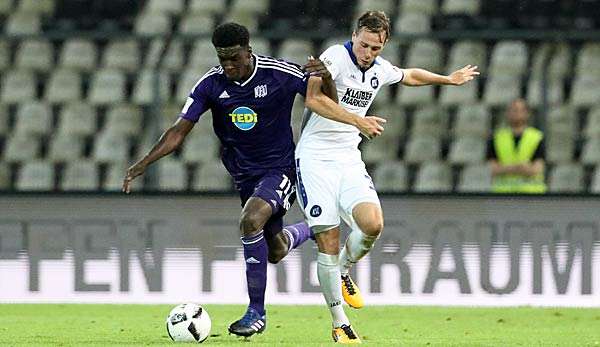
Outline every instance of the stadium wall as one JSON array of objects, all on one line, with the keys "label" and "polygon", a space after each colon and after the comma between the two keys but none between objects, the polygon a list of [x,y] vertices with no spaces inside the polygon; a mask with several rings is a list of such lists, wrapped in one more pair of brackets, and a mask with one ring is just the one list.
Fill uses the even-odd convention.
[{"label": "stadium wall", "polygon": [[[0,195],[0,302],[167,303],[192,301],[204,303],[246,303],[243,257],[236,229],[240,210],[239,200],[229,196],[210,197],[163,195],[152,196],[82,195],[55,196],[49,195]],[[504,306],[520,305],[600,307],[600,199],[586,197],[395,196],[382,198],[386,223],[385,231],[371,254],[357,265],[355,276],[369,304],[461,305]],[[267,303],[321,304],[323,300],[319,291],[316,273],[316,248],[311,240],[300,249],[296,250],[278,265],[269,265]],[[293,222],[301,219],[300,211],[295,206],[286,221]]]}]

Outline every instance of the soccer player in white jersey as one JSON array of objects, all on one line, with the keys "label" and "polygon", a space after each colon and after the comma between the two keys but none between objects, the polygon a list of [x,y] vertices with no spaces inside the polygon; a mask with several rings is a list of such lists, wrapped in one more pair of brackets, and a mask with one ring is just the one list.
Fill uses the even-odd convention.
[{"label": "soccer player in white jersey", "polygon": [[[351,307],[358,308],[363,307],[363,300],[357,287],[348,274],[351,266],[368,253],[383,229],[383,214],[375,188],[362,160],[358,145],[361,140],[357,129],[351,125],[333,122],[312,112],[307,120],[296,150],[296,166],[299,197],[307,222],[315,234],[319,250],[317,270],[321,288],[333,319],[333,337],[336,342],[347,343],[360,343],[360,339],[351,326],[342,306],[342,297]],[[368,11],[359,18],[351,40],[342,45],[334,45],[326,49],[319,59],[309,61],[305,69],[315,75],[321,75],[324,84],[331,78],[335,82],[339,104],[352,113],[364,117],[375,96],[384,85],[400,83],[408,86],[437,85],[461,85],[471,80],[478,74],[476,66],[467,66],[446,76],[415,68],[401,69],[379,56],[389,38],[390,24],[386,14],[380,11]],[[340,253],[340,218],[352,229]]]}]

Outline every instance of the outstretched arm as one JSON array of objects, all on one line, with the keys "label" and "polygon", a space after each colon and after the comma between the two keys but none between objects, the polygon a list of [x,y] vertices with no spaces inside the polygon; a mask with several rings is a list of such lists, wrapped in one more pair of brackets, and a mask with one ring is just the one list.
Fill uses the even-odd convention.
[{"label": "outstretched arm", "polygon": [[370,138],[381,135],[383,128],[382,124],[387,121],[382,118],[371,116],[365,117],[361,117],[346,110],[328,97],[322,91],[322,81],[320,77],[310,77],[308,83],[305,102],[306,107],[326,118],[339,122],[355,126],[366,136]]},{"label": "outstretched arm", "polygon": [[449,75],[441,75],[428,71],[424,69],[416,68],[403,69],[404,77],[401,83],[408,86],[419,86],[435,84],[438,85],[461,85],[469,81],[473,80],[476,76],[480,74],[477,70],[477,66],[468,65],[456,71],[455,71]]},{"label": "outstretched arm", "polygon": [[133,179],[143,174],[148,165],[169,154],[180,146],[184,139],[194,126],[194,123],[184,118],[178,118],[176,122],[162,134],[157,143],[153,147],[150,152],[128,169],[123,184],[122,192],[130,193],[130,184]]}]

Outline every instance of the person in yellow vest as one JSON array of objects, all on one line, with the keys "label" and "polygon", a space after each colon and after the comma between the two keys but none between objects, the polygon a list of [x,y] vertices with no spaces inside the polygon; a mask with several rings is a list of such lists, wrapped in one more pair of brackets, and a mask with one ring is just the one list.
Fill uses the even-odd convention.
[{"label": "person in yellow vest", "polygon": [[529,109],[524,99],[516,99],[510,103],[506,113],[507,126],[497,129],[488,144],[488,159],[490,163],[492,175],[492,191],[496,193],[521,193],[538,194],[545,193],[547,189],[544,176],[545,161],[544,156],[545,150],[543,133],[539,130],[528,125],[529,115]]}]

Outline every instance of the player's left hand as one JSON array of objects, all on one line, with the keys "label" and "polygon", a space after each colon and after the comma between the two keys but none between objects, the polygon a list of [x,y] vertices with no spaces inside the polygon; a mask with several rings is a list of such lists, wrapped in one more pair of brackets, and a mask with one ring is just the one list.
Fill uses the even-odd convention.
[{"label": "player's left hand", "polygon": [[310,56],[307,63],[302,68],[305,73],[305,75],[310,76],[315,76],[325,78],[332,77],[329,71],[326,67],[324,63],[320,59]]},{"label": "player's left hand", "polygon": [[452,85],[461,85],[474,79],[481,72],[477,71],[477,66],[468,65],[456,71],[455,71],[449,75],[450,80]]}]

